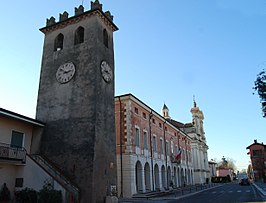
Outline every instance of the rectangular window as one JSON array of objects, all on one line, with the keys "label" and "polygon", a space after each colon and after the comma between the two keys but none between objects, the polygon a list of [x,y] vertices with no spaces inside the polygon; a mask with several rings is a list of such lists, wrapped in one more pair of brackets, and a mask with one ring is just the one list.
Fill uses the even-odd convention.
[{"label": "rectangular window", "polygon": [[138,114],[138,108],[135,107],[135,113]]},{"label": "rectangular window", "polygon": [[12,131],[11,143],[11,147],[15,147],[22,148],[23,146],[23,140],[24,134],[20,132],[14,131]]},{"label": "rectangular window", "polygon": [[262,156],[262,150],[253,150],[253,156]]},{"label": "rectangular window", "polygon": [[146,119],[146,113],[143,112],[143,118]]},{"label": "rectangular window", "polygon": [[23,178],[16,178],[15,183],[15,187],[17,187],[22,188],[23,186]]},{"label": "rectangular window", "polygon": [[166,140],[166,154],[169,155],[169,150],[170,152],[169,148],[169,144]]},{"label": "rectangular window", "polygon": [[153,151],[156,152],[157,152],[157,145],[156,140],[156,136],[153,136]]},{"label": "rectangular window", "polygon": [[145,130],[143,133],[144,145],[144,149],[148,149],[148,134]]},{"label": "rectangular window", "polygon": [[163,148],[164,150],[163,145],[163,141],[164,140],[160,139],[160,150],[161,154],[164,154],[164,151]]},{"label": "rectangular window", "polygon": [[136,127],[135,130],[136,130],[135,139],[135,144],[138,148],[140,145],[140,132],[139,128]]},{"label": "rectangular window", "polygon": [[171,152],[173,155],[174,151],[174,144],[171,140]]}]

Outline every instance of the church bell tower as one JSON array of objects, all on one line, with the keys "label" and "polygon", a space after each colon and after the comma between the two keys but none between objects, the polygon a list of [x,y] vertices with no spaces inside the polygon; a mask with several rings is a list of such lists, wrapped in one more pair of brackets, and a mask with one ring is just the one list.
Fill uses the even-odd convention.
[{"label": "church bell tower", "polygon": [[77,185],[80,190],[80,197],[79,202],[84,203],[104,202],[104,199],[110,194],[111,188],[116,188],[116,146],[114,108],[114,57],[113,32],[119,29],[113,22],[113,17],[109,11],[103,12],[101,3],[97,0],[91,3],[91,9],[85,12],[83,6],[76,7],[74,16],[69,17],[67,12],[60,14],[58,23],[54,17],[47,19],[46,26],[40,29],[44,35],[44,40],[42,61],[36,115],[36,119],[46,123],[46,126],[40,142],[40,154],[47,158],[51,162],[67,177]]}]

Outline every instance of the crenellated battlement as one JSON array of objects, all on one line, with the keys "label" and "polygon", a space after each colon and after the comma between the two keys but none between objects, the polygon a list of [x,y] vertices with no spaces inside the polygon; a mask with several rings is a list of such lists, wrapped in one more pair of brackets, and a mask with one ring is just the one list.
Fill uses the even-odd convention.
[{"label": "crenellated battlement", "polygon": [[100,0],[95,0],[93,3],[91,0],[90,6],[90,10],[86,11],[84,11],[84,9],[83,5],[81,5],[77,8],[78,7],[75,7],[74,12],[74,16],[70,17],[69,18],[69,13],[65,11],[61,14],[60,12],[59,16],[59,20],[57,23],[55,17],[52,16],[48,19],[47,17],[46,22],[46,27],[52,26],[58,23],[66,21],[71,18],[73,18],[84,14],[90,12],[94,11],[99,10],[104,14],[106,18],[112,22],[113,20],[113,16],[112,16],[110,11],[103,12],[102,9],[102,4],[98,1]]},{"label": "crenellated battlement", "polygon": [[110,11],[106,11],[105,14],[112,22],[113,20],[113,14],[112,16]]},{"label": "crenellated battlement", "polygon": [[68,17],[69,14],[65,11],[64,13],[59,15],[59,20],[60,22],[65,20],[69,18]]},{"label": "crenellated battlement", "polygon": [[55,19],[52,15],[52,17],[49,18],[51,19],[47,19],[46,22],[46,26],[50,26],[56,23]]},{"label": "crenellated battlement", "polygon": [[84,13],[84,8],[81,4],[77,9],[75,6],[75,16],[82,15],[80,14]]},{"label": "crenellated battlement", "polygon": [[96,10],[97,9],[102,10],[102,4],[99,4],[101,3],[97,0],[94,1],[96,2],[92,2],[91,0],[91,10]]}]

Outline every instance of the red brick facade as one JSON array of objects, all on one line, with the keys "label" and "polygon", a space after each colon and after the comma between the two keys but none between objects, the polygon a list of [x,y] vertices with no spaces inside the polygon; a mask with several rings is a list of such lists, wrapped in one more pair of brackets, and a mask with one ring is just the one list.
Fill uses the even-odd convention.
[{"label": "red brick facade", "polygon": [[[191,153],[190,138],[184,133],[171,124],[165,119],[160,115],[151,109],[147,110],[147,106],[140,105],[139,101],[132,95],[127,96],[135,99],[131,100],[125,100],[125,98],[121,99],[121,97],[116,97],[115,102],[115,112],[116,130],[117,150],[117,154],[121,153],[120,143],[122,140],[122,153],[126,152],[125,151],[127,141],[126,134],[126,130],[127,126],[126,123],[126,119],[130,119],[131,122],[132,140],[131,140],[133,151],[136,152],[136,142],[135,123],[140,128],[140,132],[147,131],[149,137],[151,131],[151,136],[156,135],[156,150],[154,144],[150,145],[150,138],[148,141],[148,150],[151,157],[151,147],[153,147],[153,152],[155,149],[159,159],[165,154],[165,147],[163,147],[163,152],[161,151],[160,144],[160,139],[162,139],[170,144],[171,142],[174,147],[177,146],[188,152],[188,161],[191,162]],[[126,104],[130,101],[131,114],[129,115],[126,114]],[[140,136],[140,149],[144,150],[144,140],[142,136]],[[170,153],[177,154],[177,148],[175,147],[172,150],[172,146],[169,145]],[[185,160],[185,153],[182,153],[182,160]],[[126,117],[130,115],[130,118]],[[154,140],[152,138],[152,143]]]},{"label": "red brick facade", "polygon": [[265,145],[262,143],[257,143],[257,139],[253,141],[255,142],[246,148],[249,149],[248,155],[249,153],[251,161],[253,176],[255,181],[262,181],[266,182],[266,145]]},{"label": "red brick facade", "polygon": [[[131,94],[130,94],[115,97],[115,111],[116,133],[116,147],[117,157],[118,179],[118,193],[125,197],[130,197],[134,194],[139,193],[165,189],[172,183],[178,187],[184,184],[194,184],[194,170],[192,162],[191,143],[191,137],[175,125],[167,118],[162,116]],[[176,156],[181,147],[182,153],[181,160],[177,161]]]}]

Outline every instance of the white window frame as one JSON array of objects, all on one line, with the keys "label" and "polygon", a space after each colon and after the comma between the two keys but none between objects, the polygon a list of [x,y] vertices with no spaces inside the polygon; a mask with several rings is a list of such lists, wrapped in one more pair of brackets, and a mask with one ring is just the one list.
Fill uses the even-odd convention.
[{"label": "white window frame", "polygon": [[169,156],[170,154],[169,143],[170,142],[166,141],[166,155]]},{"label": "white window frame", "polygon": [[10,144],[10,146],[16,148],[20,148],[20,146],[12,146],[12,142],[13,132],[21,133],[22,135],[22,144],[21,148],[24,148],[25,137],[25,133],[22,132],[18,130],[14,129],[11,131]]},{"label": "white window frame", "polygon": [[148,150],[148,146],[149,148],[148,143],[148,131],[147,130],[143,130],[143,149]]},{"label": "white window frame", "polygon": [[156,152],[157,152],[157,137],[154,133],[153,135],[153,151]]},{"label": "white window frame", "polygon": [[[135,145],[136,147],[140,147],[140,130],[139,126],[135,125]],[[137,133],[138,130],[138,135]]]},{"label": "white window frame", "polygon": [[164,143],[162,138],[160,138],[160,149],[162,156],[164,153]]}]

